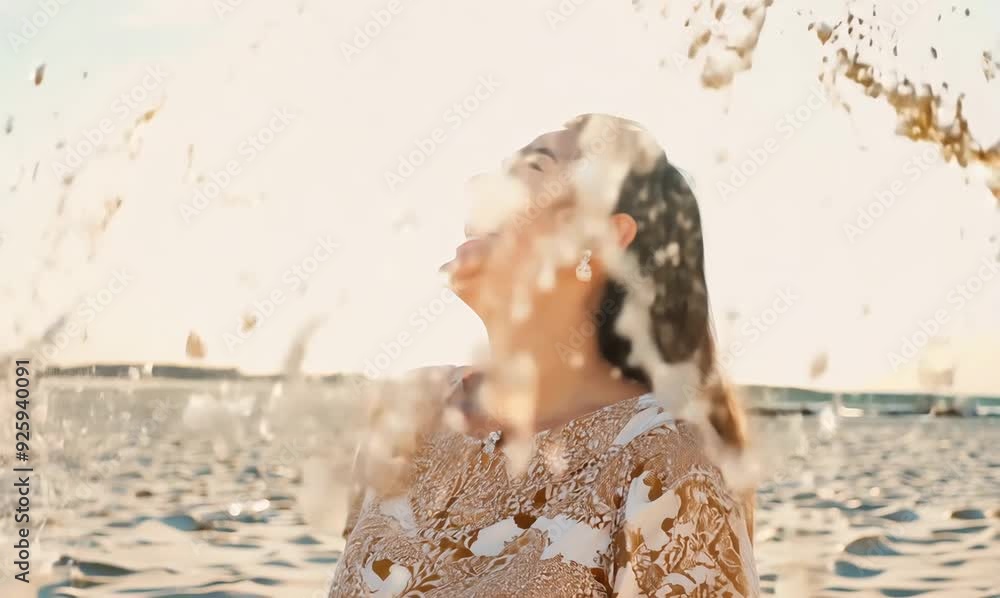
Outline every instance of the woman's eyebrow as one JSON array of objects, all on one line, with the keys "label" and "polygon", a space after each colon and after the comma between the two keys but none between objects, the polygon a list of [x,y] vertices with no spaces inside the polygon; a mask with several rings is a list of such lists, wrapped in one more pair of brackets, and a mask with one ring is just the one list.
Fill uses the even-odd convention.
[{"label": "woman's eyebrow", "polygon": [[535,153],[544,155],[550,157],[553,161],[558,162],[558,158],[556,156],[554,152],[547,148],[542,146],[534,147],[529,147],[524,148],[521,152],[522,156],[526,156]]}]

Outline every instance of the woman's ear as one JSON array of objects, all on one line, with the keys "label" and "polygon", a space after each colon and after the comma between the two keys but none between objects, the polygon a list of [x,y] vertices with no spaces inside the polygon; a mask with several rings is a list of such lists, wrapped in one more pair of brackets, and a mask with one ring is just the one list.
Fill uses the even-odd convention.
[{"label": "woman's ear", "polygon": [[634,218],[628,214],[622,213],[616,213],[611,216],[611,223],[616,236],[616,240],[619,248],[624,249],[628,247],[636,237],[637,231],[637,224]]}]

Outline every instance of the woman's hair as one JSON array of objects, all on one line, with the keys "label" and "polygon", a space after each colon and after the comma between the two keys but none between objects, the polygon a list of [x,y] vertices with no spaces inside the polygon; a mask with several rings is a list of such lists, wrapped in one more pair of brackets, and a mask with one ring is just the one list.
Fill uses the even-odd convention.
[{"label": "woman's hair", "polygon": [[[746,443],[745,423],[742,409],[732,390],[722,378],[715,365],[715,350],[705,276],[703,241],[699,209],[693,193],[685,178],[668,160],[663,150],[657,145],[652,167],[633,165],[623,180],[613,212],[629,214],[638,223],[636,237],[625,251],[637,260],[641,277],[654,283],[655,296],[649,310],[652,337],[663,360],[668,364],[695,362],[701,377],[700,399],[709,401],[709,421],[727,447],[743,449]],[[604,317],[598,318],[597,339],[601,355],[625,376],[652,389],[652,381],[648,372],[630,358],[633,343],[615,330],[629,289],[611,275],[599,303]],[[588,116],[571,121],[570,126],[585,126]],[[629,121],[616,119],[635,131],[637,126]],[[640,129],[639,135],[649,135]]]}]

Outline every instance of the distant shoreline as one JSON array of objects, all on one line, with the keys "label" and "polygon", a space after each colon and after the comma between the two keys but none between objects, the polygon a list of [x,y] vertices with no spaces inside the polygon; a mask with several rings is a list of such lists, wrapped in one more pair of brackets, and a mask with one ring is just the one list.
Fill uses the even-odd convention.
[{"label": "distant shoreline", "polygon": [[[236,368],[195,367],[171,364],[111,363],[107,364],[92,364],[66,367],[62,366],[47,367],[42,373],[42,377],[80,378],[102,378],[213,381],[272,381],[276,382],[288,379],[287,375],[279,373],[273,374],[249,374]],[[352,373],[333,373],[331,374],[304,374],[300,377],[305,380],[336,383],[348,381],[367,380],[364,375]]]},{"label": "distant shoreline", "polygon": [[[985,394],[911,392],[843,391],[812,389],[789,386],[737,385],[749,411],[760,414],[817,414],[832,404],[840,415],[858,415],[871,412],[883,414],[907,414],[970,415],[981,412],[1000,413],[1000,396]],[[282,373],[264,374],[249,374],[233,368],[196,367],[172,364],[106,363],[50,367],[42,372],[42,378],[79,381],[84,379],[120,382],[157,381],[162,382],[279,383],[292,378]],[[344,383],[365,384],[376,382],[363,374],[352,373],[304,374],[293,378],[299,381],[310,383],[340,384]]]},{"label": "distant shoreline", "polygon": [[[163,379],[200,380],[282,381],[289,377],[283,373],[261,374],[246,373],[235,367],[209,367],[168,364],[126,363],[98,363],[70,366],[51,366],[41,373],[47,377],[81,377]],[[812,395],[822,396],[837,395],[858,397],[869,396],[911,398],[951,397],[956,396],[975,398],[1000,399],[1000,395],[985,393],[926,392],[918,391],[879,391],[825,389],[794,386],[759,384],[736,384],[740,389],[754,393],[785,390]],[[335,382],[372,379],[358,372],[341,372],[337,373],[305,373],[298,377],[305,380]]]}]

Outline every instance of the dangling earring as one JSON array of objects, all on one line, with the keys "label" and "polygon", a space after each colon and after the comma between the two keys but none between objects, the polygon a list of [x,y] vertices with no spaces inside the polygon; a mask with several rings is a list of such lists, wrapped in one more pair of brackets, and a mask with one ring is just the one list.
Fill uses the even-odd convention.
[{"label": "dangling earring", "polygon": [[592,271],[589,263],[592,254],[590,250],[585,250],[581,259],[576,269],[576,276],[579,281],[584,282],[590,281],[592,275]]}]

